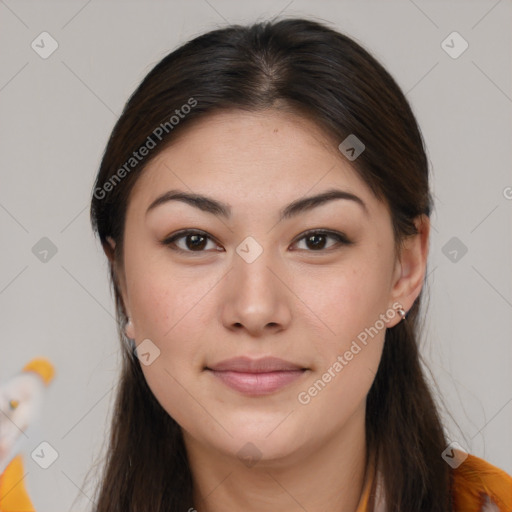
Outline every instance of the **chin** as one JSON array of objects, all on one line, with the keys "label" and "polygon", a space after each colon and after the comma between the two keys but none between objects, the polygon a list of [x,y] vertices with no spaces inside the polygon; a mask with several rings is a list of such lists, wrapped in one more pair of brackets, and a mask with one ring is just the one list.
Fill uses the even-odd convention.
[{"label": "chin", "polygon": [[300,447],[299,439],[298,435],[294,432],[291,424],[286,427],[282,424],[278,424],[282,421],[282,416],[278,421],[274,421],[269,429],[266,422],[264,428],[254,426],[247,428],[237,427],[228,430],[234,437],[225,439],[229,446],[226,447],[232,456],[234,456],[242,460],[245,456],[251,457],[262,464],[266,463],[274,465],[280,462],[284,463],[297,452]]}]

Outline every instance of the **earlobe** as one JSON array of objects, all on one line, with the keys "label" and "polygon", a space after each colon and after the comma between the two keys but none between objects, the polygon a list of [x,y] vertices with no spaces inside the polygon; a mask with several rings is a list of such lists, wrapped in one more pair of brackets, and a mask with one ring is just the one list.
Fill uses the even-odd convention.
[{"label": "earlobe", "polygon": [[127,337],[131,339],[135,339],[135,335],[133,323],[129,317],[125,327],[125,333]]}]

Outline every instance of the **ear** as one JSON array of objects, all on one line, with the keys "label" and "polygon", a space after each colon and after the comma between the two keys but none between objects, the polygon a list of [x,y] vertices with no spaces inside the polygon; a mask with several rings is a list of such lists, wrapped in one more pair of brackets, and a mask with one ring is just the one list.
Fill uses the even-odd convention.
[{"label": "ear", "polygon": [[135,335],[133,331],[133,324],[130,318],[130,311],[128,306],[127,308],[126,289],[123,272],[119,269],[115,259],[115,252],[116,242],[110,237],[106,237],[108,243],[103,245],[104,252],[105,252],[113,270],[115,281],[118,289],[121,294],[122,301],[125,312],[129,320],[125,327],[126,335],[130,338],[134,339]]},{"label": "ear", "polygon": [[115,250],[116,242],[109,236],[107,236],[106,239],[108,243],[104,244],[103,245],[103,249],[107,257],[112,264],[114,263],[115,259]]},{"label": "ear", "polygon": [[[412,306],[421,291],[424,281],[429,248],[430,220],[427,215],[420,215],[415,219],[415,223],[418,233],[405,239],[396,262],[392,286],[391,300],[393,304],[395,310],[398,302],[407,313]],[[402,320],[398,313],[389,323],[388,327],[392,327]]]}]

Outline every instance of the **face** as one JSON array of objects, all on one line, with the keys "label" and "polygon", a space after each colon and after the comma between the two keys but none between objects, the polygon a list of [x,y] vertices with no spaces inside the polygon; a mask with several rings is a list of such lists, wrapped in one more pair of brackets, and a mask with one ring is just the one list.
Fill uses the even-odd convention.
[{"label": "face", "polygon": [[[235,456],[250,441],[264,462],[314,450],[327,438],[345,430],[354,418],[364,419],[365,399],[377,371],[386,329],[401,321],[396,307],[409,308],[420,291],[424,268],[425,243],[414,243],[401,261],[396,258],[390,214],[385,204],[378,201],[337,149],[310,121],[282,112],[251,113],[233,111],[213,114],[187,130],[149,164],[132,190],[126,216],[123,269],[121,282],[124,305],[131,320],[126,334],[149,353],[141,367],[154,396],[183,429],[185,437],[227,456]],[[256,375],[241,371],[211,371],[217,364],[234,357],[260,358],[275,357],[297,366]],[[170,190],[209,197],[225,207],[202,202],[203,209],[186,200],[167,200],[149,208],[157,199]],[[330,191],[342,192],[341,196],[297,206],[297,202]]]}]

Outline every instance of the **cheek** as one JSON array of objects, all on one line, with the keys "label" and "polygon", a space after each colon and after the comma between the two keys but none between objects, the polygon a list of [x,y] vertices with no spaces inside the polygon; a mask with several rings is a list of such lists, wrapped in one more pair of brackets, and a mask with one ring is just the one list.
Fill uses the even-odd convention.
[{"label": "cheek", "polygon": [[198,312],[208,301],[208,292],[214,287],[216,280],[214,275],[208,274],[203,275],[196,269],[177,268],[166,262],[156,261],[152,263],[145,263],[136,269],[128,279],[128,286],[133,319],[136,329],[137,339],[149,338],[159,342],[165,344],[180,336],[190,338],[190,333],[194,331],[190,324],[195,317],[196,328]]},{"label": "cheek", "polygon": [[214,309],[212,302],[215,286],[220,277],[211,273],[201,276],[197,269],[177,269],[168,265],[146,265],[143,273],[133,274],[130,289],[136,345],[148,338],[157,347],[153,349],[158,355],[149,366],[141,365],[146,380],[155,397],[169,414],[179,422],[183,422],[195,414],[201,414],[201,410],[194,410],[195,404],[188,392],[202,370],[206,344],[211,337],[212,324],[211,314]]},{"label": "cheek", "polygon": [[177,322],[179,312],[183,317],[183,312],[180,311],[182,306],[176,298],[176,294],[171,292],[167,284],[164,276],[160,276],[160,279],[155,279],[147,278],[133,283],[132,290],[132,306],[134,321],[137,328],[137,333],[139,337],[145,337],[157,340],[162,340],[165,334]]},{"label": "cheek", "polygon": [[[189,288],[187,294],[177,292],[173,286],[165,286],[165,280],[161,278],[157,282],[145,281],[138,289],[134,316],[136,340],[137,344],[146,339],[151,340],[160,352],[157,362],[161,365],[165,365],[165,369],[171,374],[180,379],[188,374],[192,379],[192,374],[200,364],[201,347],[204,342],[204,332],[207,327],[202,319],[206,316],[201,314],[206,304],[200,300],[205,293],[200,286],[193,289]],[[169,375],[162,374],[161,378],[168,380]]]},{"label": "cheek", "polygon": [[311,314],[310,323],[316,317],[315,323],[319,325],[321,332],[320,338],[334,349],[341,349],[367,327],[373,326],[381,314],[387,310],[389,296],[387,270],[382,263],[374,258],[353,258],[353,261],[347,262],[339,268],[332,268],[327,272],[319,272],[315,275],[310,273],[302,277],[299,285],[297,294],[302,300]]},{"label": "cheek", "polygon": [[189,392],[191,380],[182,374],[187,370],[180,369],[174,366],[171,361],[173,358],[169,358],[164,355],[160,355],[150,366],[141,365],[142,372],[152,394],[166,412],[170,416],[181,426],[187,429],[194,429],[193,423],[199,417],[205,417],[204,413],[199,404]]},{"label": "cheek", "polygon": [[[387,311],[387,297],[383,283],[375,269],[361,265],[343,273],[338,273],[336,279],[325,283],[323,294],[319,288],[311,298],[311,302],[321,314],[323,323],[329,327],[324,329],[322,335],[311,337],[311,343],[314,347],[310,353],[316,355],[313,376],[301,390],[303,394],[298,398],[300,404],[307,405],[307,410],[313,417],[316,410],[319,418],[325,418],[325,409],[331,409],[333,418],[327,422],[332,426],[345,421],[358,408],[364,406],[364,401],[376,375],[381,357],[386,330],[386,325],[379,316]],[[336,411],[332,411],[333,404],[339,404]]]},{"label": "cheek", "polygon": [[[380,315],[386,314],[388,306],[388,287],[386,262],[384,258],[379,259],[375,257],[356,257],[339,269],[329,272],[329,279],[305,279],[303,285],[310,284],[310,292],[307,296],[312,309],[321,319],[322,333],[311,337],[315,359],[314,374],[303,390],[304,394],[302,403],[310,402],[312,412],[318,407],[319,412],[335,403],[340,405],[336,418],[340,415],[344,418],[363,404],[377,371],[381,356],[387,326],[381,319]],[[307,322],[311,325],[313,315]]]},{"label": "cheek", "polygon": [[149,338],[158,349],[159,354],[150,365],[140,364],[146,381],[153,394],[164,410],[182,426],[186,428],[193,428],[189,424],[190,418],[201,416],[204,412],[190,394],[191,384],[196,381],[204,348],[204,331],[207,327],[201,324],[202,315],[209,283],[196,278],[192,287],[189,276],[186,283],[183,277],[176,277],[177,273],[166,270],[149,272],[133,281],[131,292],[137,343]]}]

